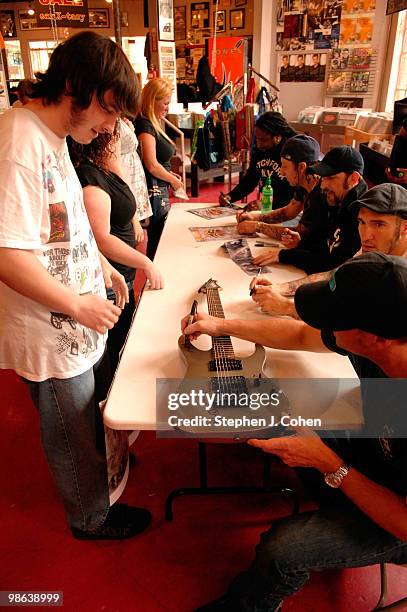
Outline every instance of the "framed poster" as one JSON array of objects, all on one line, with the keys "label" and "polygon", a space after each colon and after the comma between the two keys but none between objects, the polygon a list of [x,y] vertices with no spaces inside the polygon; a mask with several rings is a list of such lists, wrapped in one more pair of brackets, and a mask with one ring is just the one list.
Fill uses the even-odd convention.
[{"label": "framed poster", "polygon": [[0,31],[5,41],[9,38],[16,38],[17,34],[14,14],[14,10],[0,10]]},{"label": "framed poster", "polygon": [[88,13],[89,15],[89,28],[109,28],[110,26],[109,13],[109,9],[89,9]]},{"label": "framed poster", "polygon": [[20,29],[23,31],[41,29],[50,29],[50,26],[38,26],[37,21],[35,15],[31,15],[25,10],[19,10],[19,15]]},{"label": "framed poster", "polygon": [[244,29],[245,25],[245,11],[244,9],[240,9],[238,10],[231,10],[229,14],[230,16],[230,28],[231,30],[240,29]]},{"label": "framed poster", "polygon": [[159,24],[159,40],[174,41],[174,25],[173,0],[158,0],[157,9],[158,18]]},{"label": "framed poster", "polygon": [[191,27],[194,29],[201,29],[210,27],[209,13],[209,2],[202,2],[198,3],[191,3]]},{"label": "framed poster", "polygon": [[170,42],[158,41],[159,70],[160,77],[169,81],[172,86],[172,92],[171,101],[176,103],[177,99],[176,78],[176,61],[175,42]]},{"label": "framed poster", "polygon": [[407,9],[407,0],[388,0],[387,5],[386,11],[386,15],[402,11],[403,10]]},{"label": "framed poster", "polygon": [[175,40],[186,40],[186,6],[179,6],[174,8],[174,36]]},{"label": "framed poster", "polygon": [[214,30],[217,32],[225,32],[226,30],[226,11],[222,10],[218,11],[213,12],[214,25]]}]

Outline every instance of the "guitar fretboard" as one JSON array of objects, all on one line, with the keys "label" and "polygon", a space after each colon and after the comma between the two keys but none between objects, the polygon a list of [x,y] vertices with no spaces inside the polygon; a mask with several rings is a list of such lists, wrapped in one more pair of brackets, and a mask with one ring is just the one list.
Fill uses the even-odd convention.
[{"label": "guitar fretboard", "polygon": [[[222,365],[220,369],[231,370],[241,369],[241,362],[235,359],[234,351],[230,336],[221,336],[212,338],[212,352],[217,366]],[[218,289],[208,289],[207,291],[208,311],[210,315],[220,318],[225,318],[223,308],[221,303]]]}]

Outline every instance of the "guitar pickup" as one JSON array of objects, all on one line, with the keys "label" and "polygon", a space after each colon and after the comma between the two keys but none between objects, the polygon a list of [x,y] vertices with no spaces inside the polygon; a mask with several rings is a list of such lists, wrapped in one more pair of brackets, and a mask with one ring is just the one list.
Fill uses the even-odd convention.
[{"label": "guitar pickup", "polygon": [[243,369],[241,360],[236,359],[224,358],[219,358],[214,360],[210,360],[208,366],[210,372],[221,371],[239,371]]}]

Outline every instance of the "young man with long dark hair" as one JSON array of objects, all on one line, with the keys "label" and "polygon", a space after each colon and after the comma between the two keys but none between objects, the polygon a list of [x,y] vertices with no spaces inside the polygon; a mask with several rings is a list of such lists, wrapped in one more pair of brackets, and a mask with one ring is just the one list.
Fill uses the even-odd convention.
[{"label": "young man with long dark hair", "polygon": [[[105,396],[111,377],[104,360],[106,333],[117,321],[128,295],[123,278],[100,257],[83,204],[82,188],[69,158],[65,137],[69,135],[79,143],[88,144],[100,133],[113,130],[119,114],[136,115],[139,90],[135,73],[122,50],[108,38],[86,30],[67,39],[53,51],[47,71],[38,74],[29,94],[30,100],[24,107],[7,112],[0,118],[0,302],[2,324],[0,335],[0,367],[15,370],[26,382],[39,413],[43,447],[74,536],[83,539],[119,539],[135,535],[147,526],[151,517],[148,511],[117,504],[110,509],[103,424],[98,404]],[[107,283],[117,291],[117,305],[107,299],[102,264],[105,268]]]}]

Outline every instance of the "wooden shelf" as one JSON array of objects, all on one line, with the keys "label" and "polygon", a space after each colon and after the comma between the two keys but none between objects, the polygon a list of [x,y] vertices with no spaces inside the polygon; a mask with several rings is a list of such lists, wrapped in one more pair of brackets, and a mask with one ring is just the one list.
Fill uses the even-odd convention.
[{"label": "wooden shelf", "polygon": [[372,139],[384,140],[385,139],[390,139],[391,134],[379,134],[366,132],[358,129],[354,127],[346,127],[345,134],[344,144],[350,145],[352,146],[354,141],[357,143],[364,143],[368,142]]}]

